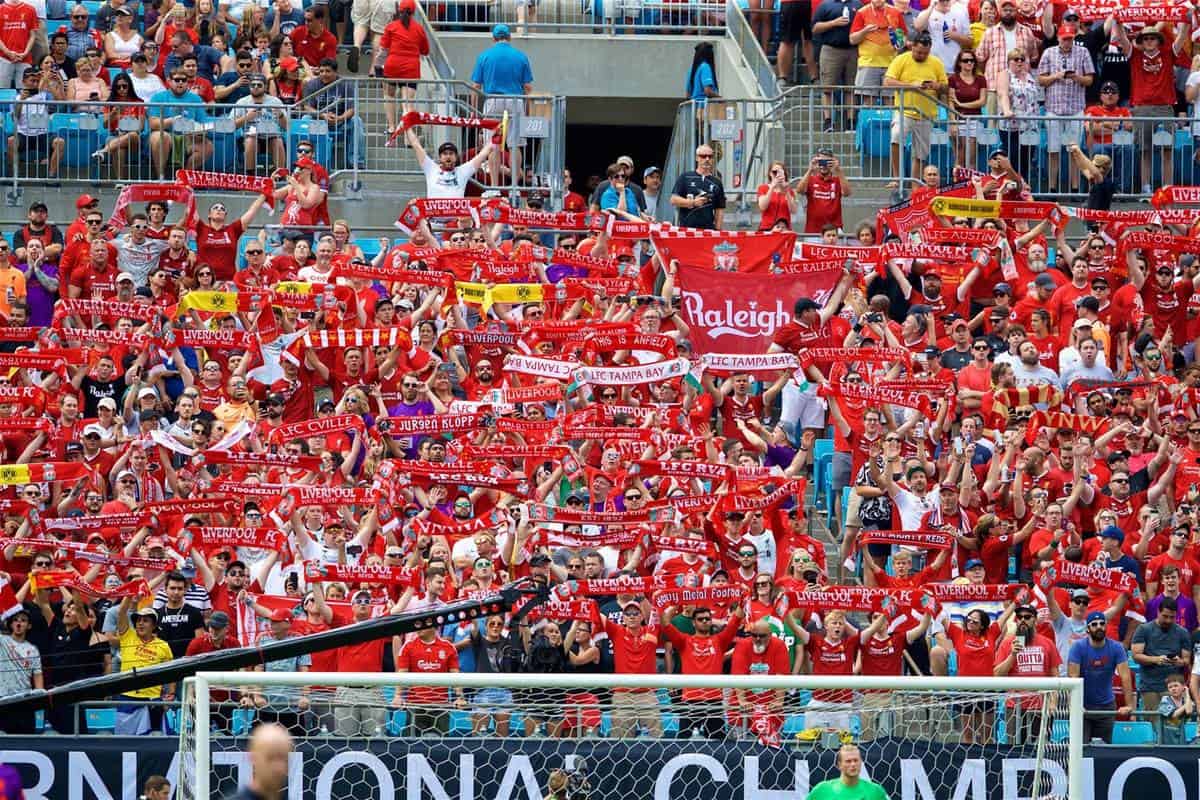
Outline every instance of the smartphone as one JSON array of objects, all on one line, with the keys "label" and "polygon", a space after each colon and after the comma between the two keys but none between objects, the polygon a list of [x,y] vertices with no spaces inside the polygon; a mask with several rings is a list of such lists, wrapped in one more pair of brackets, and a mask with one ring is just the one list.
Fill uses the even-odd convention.
[{"label": "smartphone", "polygon": [[1064,72],[1064,77],[1070,77],[1074,75],[1075,74],[1075,70],[1067,70],[1065,71]]},{"label": "smartphone", "polygon": [[818,159],[817,163],[818,167],[823,168],[827,168],[832,165],[830,159]]},{"label": "smartphone", "polygon": [[955,437],[953,441],[953,445],[955,454],[962,457],[964,450],[964,446],[962,437]]}]

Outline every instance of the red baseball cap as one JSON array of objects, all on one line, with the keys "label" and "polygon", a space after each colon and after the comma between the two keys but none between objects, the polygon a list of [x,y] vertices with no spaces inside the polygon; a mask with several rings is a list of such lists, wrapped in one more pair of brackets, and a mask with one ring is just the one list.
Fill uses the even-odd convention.
[{"label": "red baseball cap", "polygon": [[291,621],[293,618],[291,613],[286,609],[280,608],[272,611],[270,615],[270,621],[277,622]]},{"label": "red baseball cap", "polygon": [[99,203],[99,199],[94,197],[89,194],[83,194],[78,197],[75,204],[76,208],[80,210],[95,203]]}]

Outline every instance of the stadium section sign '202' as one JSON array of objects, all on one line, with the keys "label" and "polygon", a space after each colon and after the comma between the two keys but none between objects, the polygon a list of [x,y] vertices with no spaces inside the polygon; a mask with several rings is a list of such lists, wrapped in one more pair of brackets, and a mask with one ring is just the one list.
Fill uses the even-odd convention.
[{"label": "stadium section sign '202'", "polygon": [[[541,800],[551,769],[586,770],[589,800],[624,798],[646,800],[802,800],[812,784],[836,774],[832,750],[769,749],[747,742],[455,739],[374,739],[349,742],[335,737],[305,739],[292,757],[290,800],[327,800],[387,798],[446,800]],[[28,800],[119,800],[136,797],[143,780],[151,774],[177,775],[178,741],[169,737],[125,738],[6,737],[0,759],[19,768]],[[883,740],[862,745],[870,777],[884,785],[893,800],[1019,800],[1026,798],[1035,760],[1033,751],[1000,755],[995,749],[934,742]],[[1150,796],[1200,800],[1197,755],[1191,748],[1092,748],[1085,751],[1084,800],[1133,800]],[[247,754],[230,740],[214,739],[213,797],[227,797],[250,776]],[[1043,761],[1055,783],[1056,797],[1066,797],[1065,778],[1057,763]]]}]

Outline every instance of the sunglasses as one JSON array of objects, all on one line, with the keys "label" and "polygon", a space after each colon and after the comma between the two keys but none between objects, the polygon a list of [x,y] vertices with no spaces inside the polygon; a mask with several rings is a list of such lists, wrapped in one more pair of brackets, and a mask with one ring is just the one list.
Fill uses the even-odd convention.
[{"label": "sunglasses", "polygon": [[1025,57],[1016,56],[1018,57],[1013,57],[1009,58],[1009,62],[1014,63],[1022,63],[1026,61]]},{"label": "sunglasses", "polygon": [[38,561],[34,562],[33,566],[41,568],[51,567],[53,562],[41,560],[43,561]]},{"label": "sunglasses", "polygon": [[711,153],[699,153],[696,158],[705,159],[710,159],[715,156]]},{"label": "sunglasses", "polygon": [[260,249],[248,249],[244,251],[246,255],[259,255],[264,253],[264,250]]},{"label": "sunglasses", "polygon": [[713,617],[707,616],[698,616],[693,618],[693,621],[698,623],[701,622],[711,622]]},{"label": "sunglasses", "polygon": [[972,347],[972,350],[979,351],[986,351],[990,349],[987,345],[977,345]]},{"label": "sunglasses", "polygon": [[230,577],[246,577],[248,573],[244,571],[240,570],[231,570],[226,574]]},{"label": "sunglasses", "polygon": [[641,494],[628,494],[623,496],[626,501],[631,501],[641,499]]},{"label": "sunglasses", "polygon": [[1024,614],[1022,615],[1017,615],[1015,619],[1022,621],[1033,621],[1036,617],[1033,615]]},{"label": "sunglasses", "polygon": [[172,77],[171,80],[174,83],[187,83],[188,79],[186,77],[178,76],[176,77]]},{"label": "sunglasses", "polygon": [[98,219],[88,219],[85,223],[89,226],[98,226],[102,224],[102,220]]},{"label": "sunglasses", "polygon": [[756,552],[752,551],[742,551],[738,553],[739,557],[756,557]]},{"label": "sunglasses", "polygon": [[1086,604],[1089,602],[1088,598],[1072,598],[1071,602],[1074,604]]}]

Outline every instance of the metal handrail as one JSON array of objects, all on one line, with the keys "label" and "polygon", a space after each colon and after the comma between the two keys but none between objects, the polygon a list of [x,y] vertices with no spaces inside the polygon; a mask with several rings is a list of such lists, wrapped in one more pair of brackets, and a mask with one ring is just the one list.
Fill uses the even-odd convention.
[{"label": "metal handrail", "polygon": [[742,55],[747,67],[755,76],[762,98],[772,98],[778,95],[778,88],[774,69],[738,3],[733,0],[726,2],[727,37],[735,43]]}]

